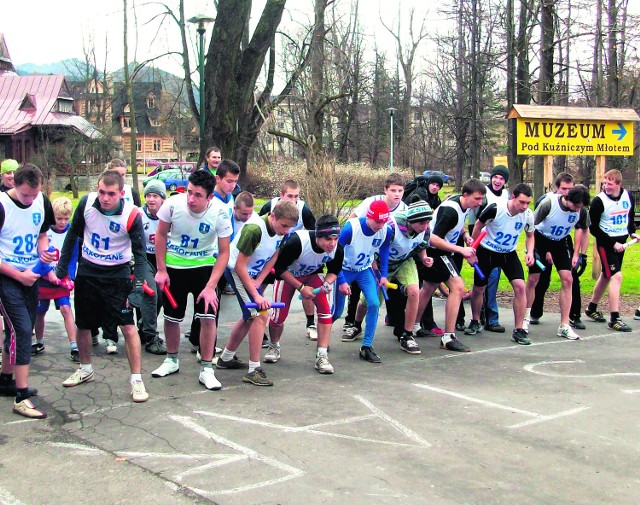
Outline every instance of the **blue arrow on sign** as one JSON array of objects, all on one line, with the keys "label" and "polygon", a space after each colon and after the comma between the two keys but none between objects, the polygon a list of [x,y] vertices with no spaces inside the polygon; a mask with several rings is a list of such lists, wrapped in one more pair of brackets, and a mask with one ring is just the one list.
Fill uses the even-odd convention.
[{"label": "blue arrow on sign", "polygon": [[612,134],[617,135],[615,134],[619,135],[618,141],[620,141],[626,136],[627,132],[626,128],[624,127],[622,123],[618,123],[618,129],[616,129],[612,130]]}]

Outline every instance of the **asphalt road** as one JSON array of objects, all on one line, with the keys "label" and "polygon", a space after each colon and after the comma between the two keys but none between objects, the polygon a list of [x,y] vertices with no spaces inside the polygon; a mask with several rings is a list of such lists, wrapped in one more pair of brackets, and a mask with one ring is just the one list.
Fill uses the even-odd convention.
[{"label": "asphalt road", "polygon": [[[181,373],[157,380],[149,375],[163,357],[143,355],[144,380],[152,399],[143,405],[129,401],[128,370],[121,343],[119,355],[105,355],[103,345],[95,349],[96,382],[65,390],[61,382],[74,370],[60,317],[50,310],[45,352],[32,360],[32,385],[40,389],[39,403],[50,413],[47,421],[26,420],[11,413],[11,398],[0,399],[0,504],[87,503],[138,504],[291,504],[634,503],[640,500],[638,465],[640,458],[640,385],[638,332],[623,334],[608,330],[605,324],[588,323],[580,341],[566,341],[555,336],[559,315],[547,313],[538,327],[532,327],[532,346],[522,347],[509,340],[513,317],[506,307],[501,312],[508,334],[483,333],[462,339],[474,352],[461,354],[439,350],[437,338],[421,339],[421,356],[404,354],[381,318],[374,346],[384,361],[376,366],[357,359],[358,342],[340,342],[342,320],[334,327],[330,356],[337,373],[326,377],[314,371],[314,344],[305,338],[304,319],[297,299],[284,333],[280,363],[263,365],[276,386],[262,389],[242,382],[242,370],[217,370],[224,389],[213,393],[198,385],[199,368],[186,340],[180,345]],[[223,343],[238,312],[233,298],[226,296],[219,340]],[[443,301],[435,302],[436,319],[443,316]],[[238,355],[247,360],[247,349],[244,343]]]}]

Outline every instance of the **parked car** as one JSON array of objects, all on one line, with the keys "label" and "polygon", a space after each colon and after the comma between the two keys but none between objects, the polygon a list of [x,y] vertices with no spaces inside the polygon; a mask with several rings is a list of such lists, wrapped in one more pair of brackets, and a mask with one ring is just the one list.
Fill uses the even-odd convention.
[{"label": "parked car", "polygon": [[178,191],[186,189],[190,172],[179,169],[168,169],[147,178],[143,181],[143,188],[152,180],[159,180],[164,183],[167,190],[172,191]]},{"label": "parked car", "polygon": [[197,162],[174,161],[176,162],[166,162],[158,164],[148,175],[148,177],[154,176],[166,170],[178,169],[190,173],[194,172],[197,168]]},{"label": "parked car", "polygon": [[422,173],[425,177],[438,176],[442,178],[444,183],[447,184],[454,184],[455,182],[455,177],[447,174],[441,171],[431,170],[426,170]]},{"label": "parked car", "polygon": [[489,184],[491,179],[491,176],[489,172],[480,172],[479,175],[479,179],[482,183]]}]

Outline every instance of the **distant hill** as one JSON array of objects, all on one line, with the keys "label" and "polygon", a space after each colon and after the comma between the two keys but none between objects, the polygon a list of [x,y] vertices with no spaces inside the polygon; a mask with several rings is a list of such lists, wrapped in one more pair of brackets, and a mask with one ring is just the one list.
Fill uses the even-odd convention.
[{"label": "distant hill", "polygon": [[[47,75],[51,74],[60,75],[64,75],[71,81],[80,81],[84,80],[87,70],[83,61],[76,58],[72,58],[56,62],[39,65],[30,63],[18,65],[16,69],[19,75]],[[141,69],[136,76],[136,81],[141,82],[161,82],[164,90],[172,96],[180,95],[182,102],[186,104],[186,96],[184,86],[184,79],[171,73],[152,66],[148,66]],[[111,73],[110,76],[114,82],[120,82],[124,81],[124,69],[122,68]],[[198,102],[199,96],[197,86],[194,87],[196,102]],[[137,63],[129,63],[130,73],[132,73]],[[93,66],[87,71],[93,74]]]}]

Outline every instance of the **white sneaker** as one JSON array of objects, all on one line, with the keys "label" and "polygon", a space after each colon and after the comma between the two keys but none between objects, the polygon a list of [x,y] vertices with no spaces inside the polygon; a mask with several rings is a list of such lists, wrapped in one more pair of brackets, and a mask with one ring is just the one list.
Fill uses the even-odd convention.
[{"label": "white sneaker", "polygon": [[314,323],[314,325],[311,325],[306,328],[306,335],[309,339],[313,341],[317,341],[318,336],[317,335],[317,327]]},{"label": "white sneaker", "polygon": [[330,363],[327,356],[317,356],[315,364],[315,369],[321,374],[334,374],[334,368]]},{"label": "white sneaker", "polygon": [[145,402],[149,399],[149,394],[148,394],[142,381],[134,381],[131,385],[131,393],[132,401],[136,403],[140,403]]},{"label": "white sneaker", "polygon": [[113,341],[109,339],[105,339],[106,351],[107,354],[116,354],[118,353],[118,349],[117,344]]},{"label": "white sneaker", "polygon": [[174,362],[171,358],[165,358],[162,364],[157,369],[152,372],[152,377],[164,377],[179,372],[179,359]]},{"label": "white sneaker", "polygon": [[264,360],[265,362],[270,363],[275,363],[279,361],[281,354],[280,352],[280,348],[275,346],[276,345],[270,345],[265,355]]},{"label": "white sneaker", "polygon": [[567,324],[568,325],[560,325],[557,332],[557,336],[558,336],[571,340],[576,340],[580,339],[579,335]]},{"label": "white sneaker", "polygon": [[94,379],[94,371],[89,372],[85,372],[82,368],[78,368],[72,375],[63,382],[63,387],[73,387],[83,383],[93,381]]},{"label": "white sneaker", "polygon": [[221,390],[222,386],[215,376],[213,368],[207,367],[201,370],[199,377],[199,383],[204,385],[208,390]]},{"label": "white sneaker", "polygon": [[418,332],[421,328],[421,324],[418,322],[416,323],[415,323],[412,332],[413,330],[413,334],[414,333]]},{"label": "white sneaker", "polygon": [[201,363],[201,356],[199,348],[196,352],[196,358],[198,363]]},{"label": "white sneaker", "polygon": [[522,329],[528,334],[529,333],[530,319],[531,318],[524,318],[523,323]]}]

